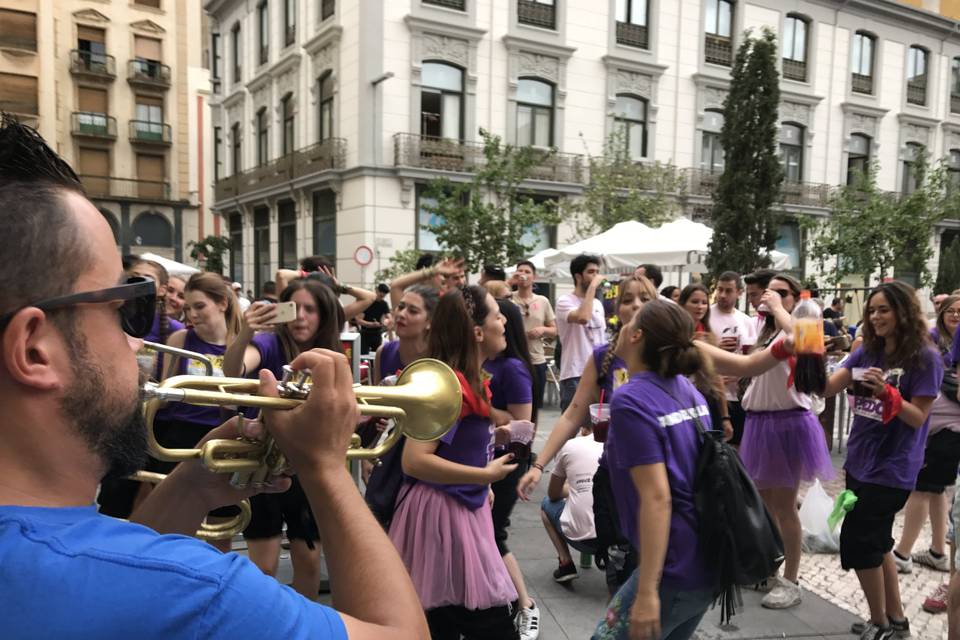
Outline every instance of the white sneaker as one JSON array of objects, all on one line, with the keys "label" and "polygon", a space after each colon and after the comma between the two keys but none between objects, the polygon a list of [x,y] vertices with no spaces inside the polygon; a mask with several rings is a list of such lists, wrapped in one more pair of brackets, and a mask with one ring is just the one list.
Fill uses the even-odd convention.
[{"label": "white sneaker", "polygon": [[538,640],[540,631],[539,627],[540,611],[535,602],[530,608],[521,608],[516,619],[516,625],[521,640]]},{"label": "white sneaker", "polygon": [[930,550],[927,550],[922,552],[913,554],[912,561],[918,564],[926,566],[938,571],[945,572],[949,571],[949,557],[945,554],[941,555],[939,559],[935,557]]},{"label": "white sneaker", "polygon": [[776,585],[761,601],[762,606],[769,609],[786,609],[800,604],[801,600],[801,590],[799,585],[778,576]]},{"label": "white sneaker", "polygon": [[904,559],[900,558],[896,552],[891,552],[896,565],[898,573],[905,574],[911,574],[913,569],[913,560],[910,558]]}]

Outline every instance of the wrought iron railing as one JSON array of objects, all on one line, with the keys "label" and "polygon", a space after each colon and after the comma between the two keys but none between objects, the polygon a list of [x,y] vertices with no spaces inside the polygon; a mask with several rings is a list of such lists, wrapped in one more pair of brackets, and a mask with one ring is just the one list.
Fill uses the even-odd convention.
[{"label": "wrought iron railing", "polygon": [[80,175],[81,182],[88,196],[93,197],[105,197],[136,198],[170,200],[170,183],[166,181],[158,181],[120,178],[109,176]]},{"label": "wrought iron railing", "polygon": [[131,120],[129,123],[129,135],[131,142],[167,145],[172,144],[172,129],[170,125],[165,123],[137,120]]},{"label": "wrought iron railing", "polygon": [[114,56],[106,54],[75,49],[70,52],[71,73],[76,74],[97,76],[113,79],[116,75],[116,64]]},{"label": "wrought iron railing", "polygon": [[530,0],[517,0],[518,18],[519,23],[550,29],[554,29],[556,24],[556,8],[554,4],[547,4]]},{"label": "wrought iron railing", "polygon": [[73,112],[71,116],[71,131],[74,136],[81,136],[108,139],[116,139],[117,135],[117,127],[115,118],[106,114],[95,112]]},{"label": "wrought iron railing", "polygon": [[726,66],[732,66],[732,40],[728,37],[724,37],[711,34],[705,34],[705,62]]},{"label": "wrought iron railing", "polygon": [[807,79],[807,66],[806,61],[800,61],[784,58],[782,70],[783,77],[794,80],[805,82]]},{"label": "wrought iron railing", "polygon": [[460,10],[465,10],[466,0],[423,0],[425,4],[435,5]]},{"label": "wrought iron railing", "polygon": [[907,86],[907,102],[911,104],[920,105],[925,105],[926,103],[927,84],[925,75],[922,77],[908,81]]},{"label": "wrought iron railing", "polygon": [[133,82],[147,84],[154,86],[169,87],[171,82],[171,67],[158,61],[143,59],[135,59],[128,62],[128,81]]},{"label": "wrought iron railing", "polygon": [[869,94],[873,94],[873,79],[872,75],[865,75],[854,73],[852,73],[851,82],[851,90],[858,93]]},{"label": "wrought iron railing", "polygon": [[617,43],[645,49],[649,48],[649,34],[647,26],[621,22],[616,22],[616,33]]}]

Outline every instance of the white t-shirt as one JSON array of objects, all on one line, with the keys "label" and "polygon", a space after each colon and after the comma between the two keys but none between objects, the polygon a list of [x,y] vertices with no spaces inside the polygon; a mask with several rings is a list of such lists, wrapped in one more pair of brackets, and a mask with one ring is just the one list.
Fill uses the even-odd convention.
[{"label": "white t-shirt", "polygon": [[[737,309],[733,309],[731,313],[725,313],[719,310],[718,306],[715,304],[710,307],[710,323],[711,329],[718,341],[725,337],[735,336],[739,339],[746,337],[756,338],[756,323],[747,315]],[[738,401],[737,390],[737,382],[726,385],[726,396],[728,401]]]},{"label": "white t-shirt", "polygon": [[560,520],[562,532],[567,539],[578,541],[596,538],[593,509],[593,478],[597,470],[599,461],[604,445],[595,441],[592,435],[574,437],[566,443],[558,453],[552,474],[561,478],[565,478],[569,487],[569,493]]},{"label": "white t-shirt", "polygon": [[[746,411],[782,411],[800,408],[809,409],[813,406],[812,397],[797,392],[793,385],[787,386],[790,370],[789,360],[783,360],[765,373],[753,378],[743,397],[742,406]],[[774,338],[774,342],[784,337],[785,333],[782,331]]]},{"label": "white t-shirt", "polygon": [[605,316],[602,303],[598,299],[593,300],[593,313],[587,324],[568,323],[567,316],[581,306],[582,298],[573,293],[558,297],[556,309],[556,322],[559,340],[562,346],[560,380],[580,377],[587,362],[592,355],[594,347],[602,345],[606,343],[605,326]]}]

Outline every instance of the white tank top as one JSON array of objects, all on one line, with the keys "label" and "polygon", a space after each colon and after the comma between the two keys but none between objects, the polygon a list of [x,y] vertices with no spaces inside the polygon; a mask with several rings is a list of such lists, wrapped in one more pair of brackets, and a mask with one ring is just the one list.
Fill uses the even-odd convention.
[{"label": "white tank top", "polygon": [[[744,395],[742,402],[743,408],[748,411],[783,411],[801,408],[810,410],[813,401],[810,396],[798,393],[792,385],[787,386],[790,370],[789,360],[785,360],[778,363],[774,368],[763,374],[753,378]],[[782,338],[786,334],[782,331],[775,337],[774,342]]]}]

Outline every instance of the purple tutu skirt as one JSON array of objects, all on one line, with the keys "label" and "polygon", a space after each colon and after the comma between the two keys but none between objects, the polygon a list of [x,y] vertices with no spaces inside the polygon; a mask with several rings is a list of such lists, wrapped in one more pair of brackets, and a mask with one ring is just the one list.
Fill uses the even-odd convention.
[{"label": "purple tutu skirt", "polygon": [[795,409],[786,411],[747,412],[740,454],[744,466],[758,489],[798,487],[802,481],[810,482],[818,478],[822,481],[833,479],[835,474],[822,427],[816,416],[806,409]]},{"label": "purple tutu skirt", "polygon": [[389,531],[389,537],[397,549],[410,575],[424,610],[449,605],[458,605],[470,610],[482,610],[511,603],[519,597],[496,546],[489,503],[485,501],[479,509],[471,510],[445,492],[418,482],[408,492],[405,486],[399,494],[403,499],[396,512]]}]

